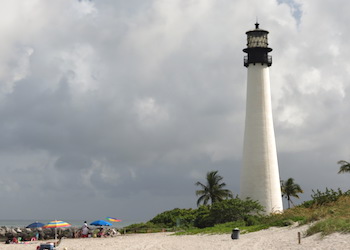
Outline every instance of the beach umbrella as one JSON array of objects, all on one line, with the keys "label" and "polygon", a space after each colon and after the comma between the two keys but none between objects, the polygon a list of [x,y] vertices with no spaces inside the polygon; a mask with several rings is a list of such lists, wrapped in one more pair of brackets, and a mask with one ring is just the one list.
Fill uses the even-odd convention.
[{"label": "beach umbrella", "polygon": [[51,221],[47,224],[42,227],[45,228],[54,228],[55,230],[55,241],[57,238],[56,234],[57,232],[57,228],[71,227],[69,226],[72,226],[68,223],[63,221],[55,220],[53,221]]},{"label": "beach umbrella", "polygon": [[32,223],[25,227],[28,228],[39,228],[44,226],[46,224],[41,223],[37,221],[33,223]]},{"label": "beach umbrella", "polygon": [[42,228],[45,224],[41,223],[37,221],[33,223],[32,223],[25,227],[27,228],[36,229],[36,239],[39,239],[39,233],[38,228]]},{"label": "beach umbrella", "polygon": [[68,223],[63,221],[55,220],[54,220],[43,226],[45,228],[56,228],[69,227],[72,226]]},{"label": "beach umbrella", "polygon": [[91,223],[90,224],[90,225],[99,226],[112,226],[112,224],[106,221],[102,220],[99,220],[95,221]]},{"label": "beach umbrella", "polygon": [[121,222],[122,220],[111,217],[107,217],[108,220],[114,222]]}]

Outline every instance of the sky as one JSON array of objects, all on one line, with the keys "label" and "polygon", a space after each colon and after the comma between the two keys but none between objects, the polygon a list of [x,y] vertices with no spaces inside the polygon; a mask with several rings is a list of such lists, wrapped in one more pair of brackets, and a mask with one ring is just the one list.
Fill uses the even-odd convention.
[{"label": "sky", "polygon": [[296,204],[311,199],[312,190],[330,188],[350,189],[350,174],[338,174],[338,160],[350,160],[349,132],[350,56],[349,42],[350,2],[345,0],[304,1],[300,0],[130,0],[126,1],[116,0],[0,0],[0,151],[0,219],[99,219],[110,216],[119,218],[126,222],[139,222],[149,220],[161,212],[175,208],[196,208],[196,181],[205,182],[206,172],[217,170],[234,195],[239,194],[240,171],[242,160],[247,69],[243,65],[246,31],[253,29],[257,18],[261,28],[269,31],[269,44],[273,61],[270,71],[272,102],[280,175],[282,181],[291,177],[305,190]]}]

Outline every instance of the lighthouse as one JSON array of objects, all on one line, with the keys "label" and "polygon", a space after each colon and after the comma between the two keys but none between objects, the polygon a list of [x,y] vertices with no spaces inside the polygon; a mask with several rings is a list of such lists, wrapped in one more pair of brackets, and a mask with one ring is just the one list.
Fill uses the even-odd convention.
[{"label": "lighthouse", "polygon": [[243,152],[243,165],[241,170],[240,189],[240,198],[250,198],[259,202],[265,209],[266,214],[281,212],[283,209],[279,173],[277,155],[272,113],[269,68],[272,64],[272,57],[267,54],[273,50],[268,47],[268,31],[259,28],[259,24],[256,22],[254,30],[247,31],[247,48],[242,50],[247,54],[244,58],[244,66],[247,67],[247,89],[245,126]]}]

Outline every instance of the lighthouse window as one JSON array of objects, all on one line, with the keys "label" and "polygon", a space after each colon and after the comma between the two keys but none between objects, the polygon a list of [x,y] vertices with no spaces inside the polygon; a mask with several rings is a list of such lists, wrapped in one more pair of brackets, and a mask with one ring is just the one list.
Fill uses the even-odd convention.
[{"label": "lighthouse window", "polygon": [[268,46],[267,39],[267,34],[259,34],[258,36],[250,35],[249,34],[247,39],[248,41],[248,47],[266,47]]}]

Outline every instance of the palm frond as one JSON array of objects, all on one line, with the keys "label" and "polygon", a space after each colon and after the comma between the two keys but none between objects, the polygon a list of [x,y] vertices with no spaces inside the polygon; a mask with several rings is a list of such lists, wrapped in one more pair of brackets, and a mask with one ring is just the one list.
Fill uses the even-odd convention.
[{"label": "palm frond", "polygon": [[294,205],[293,200],[292,202],[291,197],[300,198],[298,194],[299,193],[303,193],[303,191],[300,186],[299,184],[294,183],[294,179],[292,178],[290,178],[285,181],[281,181],[281,187],[282,197],[285,197],[288,201],[288,207],[290,207],[289,203],[293,204],[294,207]]},{"label": "palm frond", "polygon": [[210,200],[212,204],[213,203],[220,201],[227,198],[233,198],[233,195],[231,191],[227,189],[223,189],[226,185],[223,181],[222,183],[223,177],[217,174],[219,172],[217,171],[212,171],[207,173],[206,177],[206,181],[207,181],[206,185],[200,182],[195,183],[198,187],[199,185],[201,189],[196,191],[196,195],[201,197],[197,200],[197,206],[199,206],[202,202],[205,206],[209,201]]},{"label": "palm frond", "polygon": [[339,160],[341,161],[336,162],[341,165],[340,170],[339,168],[338,174],[345,173],[346,173],[350,172],[350,163],[344,160]]}]

